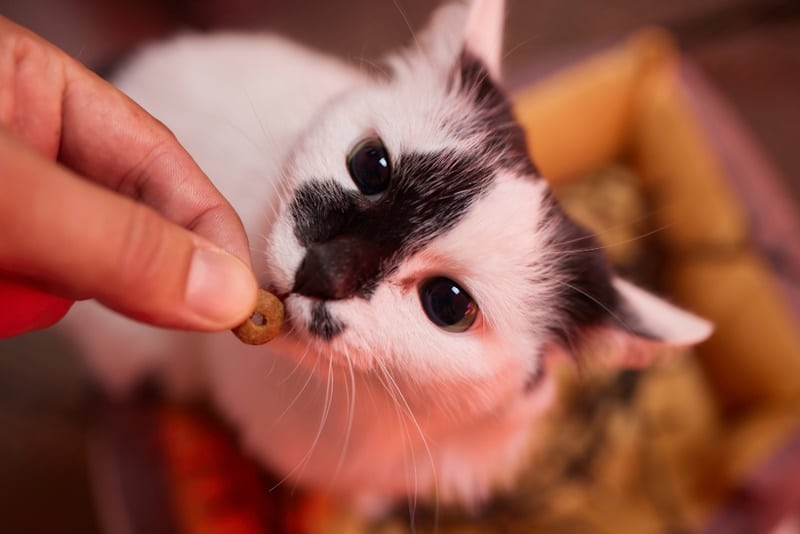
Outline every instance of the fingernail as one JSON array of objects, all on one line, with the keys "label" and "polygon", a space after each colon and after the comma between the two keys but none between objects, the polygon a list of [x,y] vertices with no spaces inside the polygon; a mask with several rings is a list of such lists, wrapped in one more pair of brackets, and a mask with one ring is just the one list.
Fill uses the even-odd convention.
[{"label": "fingernail", "polygon": [[240,323],[251,313],[256,299],[257,285],[252,273],[242,261],[223,251],[209,248],[199,248],[194,252],[190,267],[185,298],[188,306],[208,328],[217,328],[222,329],[232,327]]}]

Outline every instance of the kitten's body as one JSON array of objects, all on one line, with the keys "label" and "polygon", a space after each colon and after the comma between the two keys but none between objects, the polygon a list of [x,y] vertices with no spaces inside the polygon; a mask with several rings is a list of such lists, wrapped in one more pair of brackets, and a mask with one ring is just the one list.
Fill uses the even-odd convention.
[{"label": "kitten's body", "polygon": [[[264,347],[246,347],[230,334],[169,333],[133,323],[90,305],[75,311],[71,321],[79,330],[89,325],[95,333],[81,336],[91,370],[113,391],[124,392],[147,373],[157,372],[172,390],[182,394],[206,392],[240,432],[245,446],[269,468],[295,482],[330,489],[346,500],[375,510],[405,495],[470,505],[482,501],[493,488],[510,483],[525,457],[537,414],[545,409],[553,392],[544,359],[579,342],[578,331],[609,332],[606,339],[637,337],[619,332],[632,325],[647,337],[686,343],[707,335],[707,326],[610,277],[591,240],[565,220],[525,155],[520,132],[511,119],[508,104],[490,77],[498,74],[500,2],[478,0],[467,22],[463,8],[441,11],[430,31],[417,37],[418,50],[394,58],[392,79],[381,79],[277,38],[234,35],[183,37],[140,53],[115,82],[170,128],[240,213],[250,238],[255,270],[263,285],[287,296],[288,333]],[[422,282],[443,275],[460,282],[482,310],[474,326],[461,333],[439,330],[426,316],[419,301]],[[376,199],[362,196],[347,173],[346,154],[361,137],[379,135],[392,159],[392,185]],[[302,292],[296,281],[311,250],[332,244],[336,250],[330,277],[357,275],[354,283]]]}]

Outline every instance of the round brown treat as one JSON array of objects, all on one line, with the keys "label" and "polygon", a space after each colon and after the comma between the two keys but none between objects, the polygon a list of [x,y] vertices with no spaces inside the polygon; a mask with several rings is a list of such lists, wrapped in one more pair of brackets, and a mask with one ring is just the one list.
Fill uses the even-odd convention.
[{"label": "round brown treat", "polygon": [[284,308],[282,303],[274,294],[259,288],[255,309],[252,315],[243,323],[231,331],[244,343],[255,345],[264,344],[277,336],[281,329],[284,317]]}]

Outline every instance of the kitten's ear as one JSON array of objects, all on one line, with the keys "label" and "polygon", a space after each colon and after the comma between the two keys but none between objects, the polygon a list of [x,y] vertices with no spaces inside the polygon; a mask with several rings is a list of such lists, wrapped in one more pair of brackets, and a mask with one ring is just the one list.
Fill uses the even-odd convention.
[{"label": "kitten's ear", "polygon": [[502,53],[503,33],[505,13],[504,0],[472,0],[467,17],[464,38],[464,50],[482,61],[493,79],[500,80],[500,73]]},{"label": "kitten's ear", "polygon": [[556,342],[549,347],[553,355],[596,357],[618,367],[641,367],[647,365],[659,355],[664,347],[685,347],[704,341],[713,332],[711,323],[672,305],[660,298],[614,275],[597,237],[564,214],[551,194],[545,199],[549,204],[545,217],[550,221],[556,238],[557,278],[561,279],[558,309],[567,317],[560,321],[556,332]]},{"label": "kitten's ear", "polygon": [[502,48],[504,17],[504,0],[472,0],[446,4],[436,10],[427,26],[415,36],[416,48],[433,64],[445,68],[451,66],[456,59],[465,52],[481,61],[493,79],[499,80]]},{"label": "kitten's ear", "polygon": [[686,311],[680,309],[662,299],[619,278],[614,278],[612,282],[620,298],[619,317],[613,326],[603,327],[612,344],[610,363],[620,367],[642,367],[650,364],[663,346],[686,347],[702,342],[710,336],[713,330],[711,323]]}]

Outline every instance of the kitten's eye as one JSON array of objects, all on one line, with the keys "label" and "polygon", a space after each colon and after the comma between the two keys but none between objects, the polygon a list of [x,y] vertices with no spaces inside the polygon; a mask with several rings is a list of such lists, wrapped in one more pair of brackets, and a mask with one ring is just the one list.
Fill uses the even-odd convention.
[{"label": "kitten's eye", "polygon": [[364,195],[374,198],[378,196],[387,189],[390,181],[391,171],[389,156],[380,138],[369,138],[360,142],[349,154],[347,160],[348,171],[357,187]]},{"label": "kitten's eye", "polygon": [[452,332],[463,332],[469,329],[476,319],[478,314],[478,306],[471,296],[462,288],[452,280],[442,277],[435,277],[424,282],[420,288],[420,297],[423,309],[430,320],[442,329]]}]

